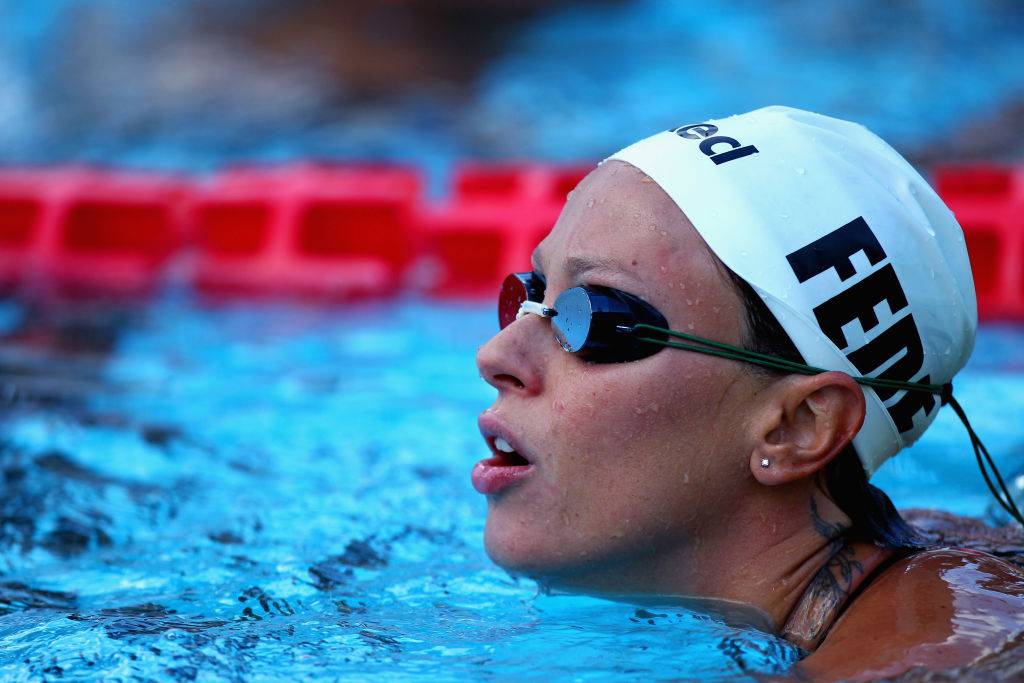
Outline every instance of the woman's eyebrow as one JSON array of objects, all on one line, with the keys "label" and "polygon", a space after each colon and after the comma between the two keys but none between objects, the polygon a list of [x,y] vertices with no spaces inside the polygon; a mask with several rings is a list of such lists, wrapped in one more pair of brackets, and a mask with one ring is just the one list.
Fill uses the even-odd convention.
[{"label": "woman's eyebrow", "polygon": [[637,280],[636,276],[619,261],[611,258],[584,256],[568,256],[565,261],[565,268],[570,279],[576,279],[585,273],[597,270],[602,270],[623,275],[632,280]]},{"label": "woman's eyebrow", "polygon": [[[621,262],[611,258],[591,256],[577,256],[568,256],[564,262],[566,273],[571,280],[576,280],[582,275],[591,271],[602,270],[623,275],[632,280],[637,280],[634,274],[623,266]],[[538,273],[545,272],[541,266],[541,255],[539,250],[535,250],[531,256],[531,267]]]}]

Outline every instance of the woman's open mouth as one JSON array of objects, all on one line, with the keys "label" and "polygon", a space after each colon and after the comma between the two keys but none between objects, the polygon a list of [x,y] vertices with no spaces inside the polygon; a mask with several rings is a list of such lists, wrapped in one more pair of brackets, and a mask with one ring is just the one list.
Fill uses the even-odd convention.
[{"label": "woman's open mouth", "polygon": [[492,457],[479,461],[473,468],[471,476],[473,486],[478,492],[487,495],[495,494],[519,482],[533,470],[533,465],[529,459],[514,449],[508,441],[502,437],[484,436],[491,447],[494,454]]}]

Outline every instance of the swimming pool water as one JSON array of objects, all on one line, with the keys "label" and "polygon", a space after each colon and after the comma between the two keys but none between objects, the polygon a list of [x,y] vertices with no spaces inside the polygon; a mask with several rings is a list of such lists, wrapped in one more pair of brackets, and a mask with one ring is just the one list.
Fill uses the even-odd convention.
[{"label": "swimming pool water", "polygon": [[[211,304],[173,293],[147,304],[29,304],[11,299],[0,306],[0,395],[4,408],[0,447],[0,677],[6,680],[117,678],[125,680],[464,679],[499,680],[652,678],[741,679],[752,673],[785,671],[799,656],[793,647],[769,635],[673,606],[638,606],[583,597],[538,595],[534,583],[511,578],[488,561],[481,547],[485,502],[469,485],[469,468],[484,452],[474,417],[493,400],[493,391],[478,378],[472,354],[496,328],[494,308],[405,301],[358,307],[306,307],[293,304]],[[951,415],[943,415],[921,443],[889,465],[877,477],[900,505],[932,506],[982,516],[990,503],[962,430]],[[1006,473],[1014,469],[1024,428],[1014,419],[1023,405],[1024,332],[1013,328],[986,328],[956,392]]]}]

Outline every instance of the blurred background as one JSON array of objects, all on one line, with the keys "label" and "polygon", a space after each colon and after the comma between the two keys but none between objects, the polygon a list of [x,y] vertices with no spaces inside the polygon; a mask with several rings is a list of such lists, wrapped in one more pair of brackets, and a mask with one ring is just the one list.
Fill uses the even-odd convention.
[{"label": "blurred background", "polygon": [[171,169],[204,170],[232,161],[318,158],[402,161],[428,168],[435,193],[454,159],[522,157],[533,160],[597,160],[634,140],[670,126],[744,111],[768,104],[785,104],[863,122],[919,164],[968,159],[1020,159],[1024,152],[1024,12],[1016,0],[867,0],[685,3],[672,0],[177,0],[3,0],[0,4],[0,161],[10,163],[81,161]]}]

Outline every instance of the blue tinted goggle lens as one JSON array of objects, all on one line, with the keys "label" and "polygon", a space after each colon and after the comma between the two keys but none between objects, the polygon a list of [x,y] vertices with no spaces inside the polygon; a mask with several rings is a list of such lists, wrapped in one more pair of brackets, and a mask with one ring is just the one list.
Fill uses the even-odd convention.
[{"label": "blue tinted goggle lens", "polygon": [[552,326],[556,339],[565,351],[578,354],[586,345],[591,330],[592,312],[591,299],[587,292],[581,286],[563,291],[557,298],[555,304],[556,315],[551,319]]}]

